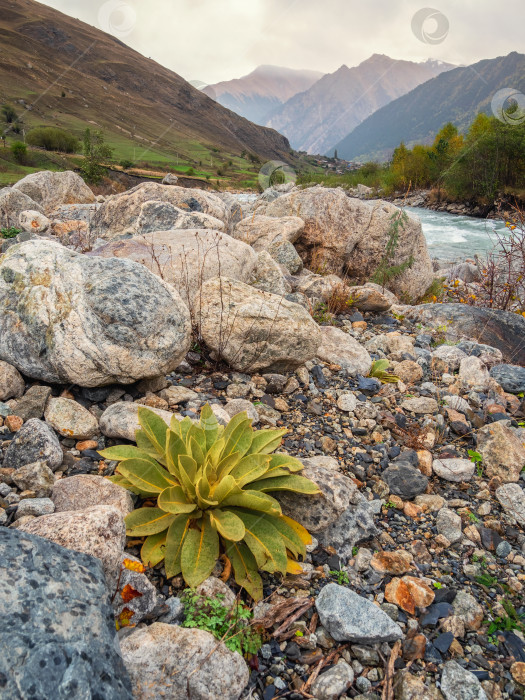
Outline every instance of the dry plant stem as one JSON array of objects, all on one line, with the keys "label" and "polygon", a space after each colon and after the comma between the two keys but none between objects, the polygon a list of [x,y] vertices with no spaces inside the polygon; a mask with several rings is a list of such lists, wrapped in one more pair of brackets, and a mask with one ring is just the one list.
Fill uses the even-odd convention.
[{"label": "dry plant stem", "polygon": [[278,629],[274,631],[272,636],[276,638],[286,631],[288,627],[300,617],[308,610],[314,605],[314,599],[312,598],[307,600],[305,604],[297,609],[295,613],[291,615],[288,619],[283,622]]},{"label": "dry plant stem", "polygon": [[397,640],[392,649],[387,665],[386,665],[384,682],[382,696],[382,700],[393,700],[394,694],[393,683],[395,660],[399,657],[401,650],[401,641]]},{"label": "dry plant stem", "polygon": [[340,655],[341,651],[346,648],[349,644],[344,644],[331,651],[325,658],[321,659],[314,670],[310,676],[300,689],[298,692],[304,693],[306,697],[315,697],[307,693],[312,684],[314,683],[323,667],[331,663],[335,658],[335,657]]}]

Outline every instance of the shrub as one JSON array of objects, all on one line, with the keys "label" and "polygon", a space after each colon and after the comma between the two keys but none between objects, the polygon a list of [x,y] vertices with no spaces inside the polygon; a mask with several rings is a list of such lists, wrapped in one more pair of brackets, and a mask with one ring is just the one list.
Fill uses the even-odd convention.
[{"label": "shrub", "polygon": [[31,145],[43,148],[48,151],[57,151],[67,153],[72,153],[78,150],[79,144],[78,140],[73,134],[61,129],[53,127],[38,127],[31,130],[27,136],[27,142]]},{"label": "shrub", "polygon": [[123,159],[119,163],[122,168],[126,170],[134,166],[134,162],[128,159]]},{"label": "shrub", "polygon": [[25,163],[27,156],[27,148],[26,144],[20,141],[15,141],[11,146],[11,151],[15,159],[19,163]]},{"label": "shrub", "polygon": [[283,490],[313,495],[319,491],[313,482],[297,474],[303,467],[300,461],[285,454],[271,454],[280,446],[285,430],[261,430],[254,433],[246,413],[237,414],[225,428],[219,425],[210,407],[206,405],[202,410],[199,424],[195,426],[187,416],[181,423],[173,416],[169,427],[153,412],[140,406],[138,413],[141,429],[136,432],[137,446],[120,446],[108,448],[101,453],[104,458],[118,461],[117,474],[109,479],[146,499],[156,499],[156,507],[146,506],[138,509],[126,517],[128,536],[146,537],[141,552],[143,563],[154,566],[163,560],[168,579],[181,573],[189,587],[196,587],[211,574],[222,548],[232,565],[236,582],[255,599],[262,598],[262,580],[258,571],[299,573],[301,569],[295,558],[305,555],[305,545],[311,541],[310,535],[300,524],[283,515],[278,501],[267,493]]},{"label": "shrub", "polygon": [[84,160],[81,167],[85,180],[90,183],[97,184],[101,181],[107,171],[102,162],[113,157],[113,149],[105,144],[104,134],[100,131],[93,132],[88,127],[84,132],[83,143],[83,148]]}]

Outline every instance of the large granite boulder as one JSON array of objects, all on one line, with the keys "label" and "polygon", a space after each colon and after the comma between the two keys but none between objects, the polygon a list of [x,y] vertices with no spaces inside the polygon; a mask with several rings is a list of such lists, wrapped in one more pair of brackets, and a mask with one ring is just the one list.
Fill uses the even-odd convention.
[{"label": "large granite boulder", "polygon": [[253,215],[245,218],[236,224],[232,234],[236,238],[243,241],[253,247],[256,251],[267,250],[272,245],[279,242],[285,242],[294,243],[299,237],[305,223],[302,219],[296,216],[277,218],[269,216]]},{"label": "large granite boulder", "polygon": [[456,303],[454,304],[425,304],[406,309],[406,314],[411,321],[422,323],[428,329],[439,329],[445,340],[456,341],[472,339],[478,343],[489,345],[500,350],[506,362],[525,366],[525,345],[523,341],[525,334],[525,318],[517,314],[500,310],[474,307],[464,304]]},{"label": "large granite boulder", "polygon": [[202,283],[209,279],[220,275],[244,282],[249,282],[257,262],[257,255],[250,246],[219,231],[190,229],[190,230],[157,231],[138,237],[110,242],[93,251],[92,255],[107,258],[117,257],[129,259],[144,265],[153,273],[175,288],[179,293],[186,304],[191,307]]},{"label": "large granite boulder", "polygon": [[143,700],[156,700],[161,697],[177,700],[209,700],[216,697],[225,700],[238,700],[249,679],[249,669],[241,655],[231,651],[220,641],[216,639],[208,632],[194,628],[186,629],[176,625],[156,622],[150,626],[135,630],[121,641],[121,647],[123,658],[131,677],[136,698]]},{"label": "large granite boulder", "polygon": [[92,227],[99,237],[110,240],[128,234],[134,235],[138,232],[137,223],[142,214],[144,204],[148,202],[163,203],[169,204],[189,214],[194,213],[203,213],[227,223],[229,211],[221,199],[212,193],[201,190],[148,182],[139,185],[126,192],[108,197],[98,210],[92,221]]},{"label": "large granite boulder", "polygon": [[[13,188],[29,197],[43,209],[44,213],[49,214],[57,207],[64,204],[91,203],[95,202],[94,194],[81,177],[72,171],[55,172],[49,171],[40,171],[26,176],[15,184]],[[30,210],[35,207],[25,207]]]},{"label": "large granite boulder", "polygon": [[17,530],[0,528],[0,588],[2,592],[2,633],[0,637],[0,694],[3,700],[27,700],[39,698],[100,698],[106,700],[129,700],[133,697],[130,680],[115,642],[115,626],[101,563],[92,556],[68,550],[48,540]]},{"label": "large granite boulder", "polygon": [[[305,222],[305,227],[295,244],[307,267],[314,270],[320,268],[339,275],[344,274],[357,283],[364,283],[370,279],[384,258],[386,246],[390,239],[396,217],[401,215],[400,210],[392,204],[382,201],[368,202],[349,197],[342,189],[333,189],[319,186],[302,190],[296,189],[266,204],[262,204],[258,213],[273,217],[300,216]],[[421,297],[433,281],[434,274],[420,220],[407,214],[406,220],[398,228],[398,241],[391,265],[407,264],[406,268],[397,276],[389,281],[389,288],[396,294],[415,299]]]},{"label": "large granite boulder", "polygon": [[304,308],[277,295],[265,292],[224,277],[207,280],[202,286],[199,298],[198,321],[202,337],[207,346],[226,361],[234,370],[254,372],[263,369],[282,371],[298,367],[315,356],[321,341],[321,333],[318,326]]},{"label": "large granite boulder", "polygon": [[88,387],[114,383],[130,383],[143,378],[160,376],[173,370],[184,357],[190,346],[190,318],[188,309],[176,291],[142,266],[132,261],[113,258],[109,260],[81,255],[52,242],[42,240],[29,242],[12,247],[0,261],[0,305],[3,310],[0,320],[0,358],[10,363],[27,376],[53,383],[70,383]]},{"label": "large granite boulder", "polygon": [[9,187],[0,189],[0,228],[19,227],[19,217],[22,212],[30,210],[43,214],[43,210],[41,206],[34,201],[28,195],[17,189]]},{"label": "large granite boulder", "polygon": [[225,230],[225,223],[221,220],[204,212],[184,210],[168,202],[158,201],[152,201],[148,201],[141,205],[141,210],[135,226],[137,235],[145,234],[156,231],[164,231],[178,229],[206,229]]}]

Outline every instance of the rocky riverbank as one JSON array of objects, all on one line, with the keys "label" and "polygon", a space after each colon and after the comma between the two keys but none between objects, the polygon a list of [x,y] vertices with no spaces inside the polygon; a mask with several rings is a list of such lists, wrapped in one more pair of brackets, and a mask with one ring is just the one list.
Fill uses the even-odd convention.
[{"label": "rocky riverbank", "polygon": [[[0,645],[0,687],[6,700],[67,694],[108,698],[356,698],[364,700],[458,699],[519,700],[525,687],[525,400],[525,318],[456,304],[401,305],[395,294],[417,297],[434,275],[416,220],[400,238],[399,262],[418,250],[418,264],[404,270],[388,291],[366,282],[372,263],[380,261],[394,207],[353,200],[336,190],[268,191],[255,203],[240,206],[231,197],[151,183],[97,203],[74,177],[41,173],[0,195],[30,230],[5,246],[0,262],[0,580],[6,596]],[[263,574],[263,599],[255,605],[234,580],[225,556],[197,592],[233,612],[241,600],[254,610],[248,624],[262,639],[245,658],[205,630],[192,625],[182,576],[167,577],[163,562],[147,568],[140,563],[142,538],[126,536],[124,518],[143,500],[107,479],[118,465],[99,454],[110,445],[134,442],[139,406],[147,406],[165,420],[198,417],[207,403],[222,425],[244,410],[257,428],[287,428],[280,450],[299,458],[320,492],[314,496],[289,495],[281,499],[283,510],[313,534],[301,574]],[[326,308],[340,288],[343,266],[359,282],[333,314]],[[373,363],[386,359],[391,381]]]}]

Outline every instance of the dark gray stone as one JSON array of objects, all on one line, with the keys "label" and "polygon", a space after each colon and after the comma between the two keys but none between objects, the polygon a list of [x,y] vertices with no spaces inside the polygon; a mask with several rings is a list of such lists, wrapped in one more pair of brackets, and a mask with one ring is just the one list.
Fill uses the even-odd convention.
[{"label": "dark gray stone", "polygon": [[3,462],[3,467],[17,469],[23,466],[37,462],[46,462],[53,471],[62,465],[63,453],[57,437],[52,428],[39,419],[33,418],[22,426],[9,446]]},{"label": "dark gray stone", "polygon": [[520,393],[525,391],[525,367],[507,364],[501,364],[493,367],[490,371],[491,377],[497,381],[506,392],[516,394]]},{"label": "dark gray stone", "polygon": [[46,404],[51,394],[51,388],[47,386],[41,386],[37,385],[29,388],[27,392],[16,403],[13,412],[20,417],[26,422],[33,418],[39,419],[43,417]]},{"label": "dark gray stone", "polygon": [[344,511],[334,523],[321,532],[316,533],[316,538],[321,546],[332,546],[340,558],[345,561],[349,560],[352,556],[352,549],[358,542],[380,534],[373,517],[379,514],[381,507],[381,500],[368,502],[364,500],[356,505],[352,504]]},{"label": "dark gray stone", "polygon": [[2,633],[0,637],[0,695],[3,700],[34,700],[76,698],[89,698],[103,700],[132,700],[131,685],[116,644],[115,626],[101,564],[96,558],[66,549],[45,539],[16,530],[0,528],[0,588],[2,592]]},{"label": "dark gray stone", "polygon": [[360,596],[349,589],[334,583],[330,583],[322,589],[316,600],[316,607],[322,624],[332,637],[338,641],[351,641],[369,644],[400,639],[403,635],[401,628],[382,610],[367,599]]},{"label": "dark gray stone", "polygon": [[522,341],[525,336],[525,318],[514,313],[500,310],[474,307],[464,304],[426,304],[415,306],[408,314],[410,320],[421,323],[430,328],[444,327],[445,340],[462,341],[464,337],[475,339],[478,344],[485,344],[501,351],[505,360],[525,365],[525,346]]},{"label": "dark gray stone", "polygon": [[390,489],[390,492],[405,499],[412,499],[416,496],[425,492],[428,484],[428,478],[417,469],[409,464],[403,463],[396,463],[390,465],[381,475],[382,479],[386,482]]}]

